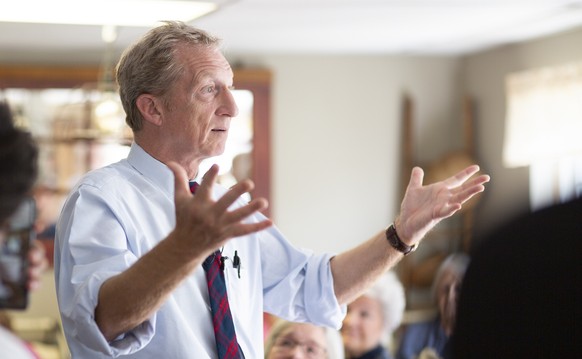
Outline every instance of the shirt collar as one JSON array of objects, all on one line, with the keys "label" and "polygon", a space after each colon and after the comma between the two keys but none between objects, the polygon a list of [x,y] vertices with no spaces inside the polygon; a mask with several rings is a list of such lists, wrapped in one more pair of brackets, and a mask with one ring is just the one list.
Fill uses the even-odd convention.
[{"label": "shirt collar", "polygon": [[174,177],[171,171],[164,163],[157,160],[149,154],[143,149],[143,148],[133,141],[127,159],[128,163],[138,172],[157,186],[169,194],[173,196]]}]

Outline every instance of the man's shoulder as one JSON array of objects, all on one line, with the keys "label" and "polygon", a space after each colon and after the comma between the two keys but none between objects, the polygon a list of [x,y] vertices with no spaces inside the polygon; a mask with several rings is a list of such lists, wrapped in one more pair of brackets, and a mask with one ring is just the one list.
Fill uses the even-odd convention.
[{"label": "man's shoulder", "polygon": [[109,187],[116,188],[122,188],[125,183],[130,183],[135,176],[137,172],[128,164],[127,160],[121,160],[121,161],[96,169],[90,171],[83,175],[77,185],[77,189],[84,186],[89,186],[97,188]]}]

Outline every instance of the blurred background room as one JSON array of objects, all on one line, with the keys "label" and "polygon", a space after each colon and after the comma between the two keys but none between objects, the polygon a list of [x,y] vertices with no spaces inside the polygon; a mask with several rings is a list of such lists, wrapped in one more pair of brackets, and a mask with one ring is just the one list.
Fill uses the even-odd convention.
[{"label": "blurred background room", "polygon": [[[184,20],[222,38],[225,54],[234,68],[237,103],[241,111],[233,126],[225,155],[207,162],[220,164],[222,181],[226,186],[250,176],[258,187],[252,194],[270,199],[268,214],[295,245],[319,251],[342,252],[390,224],[396,215],[412,165],[425,168],[425,182],[439,181],[474,161],[493,178],[485,193],[473,199],[458,216],[442,222],[423,242],[418,251],[404,259],[395,270],[405,288],[406,306],[402,325],[426,319],[436,311],[430,291],[437,268],[451,252],[465,252],[501,225],[522,214],[582,195],[582,34],[582,0],[209,0],[200,4],[195,1],[101,0],[3,1],[0,13],[0,98],[9,102],[19,126],[31,131],[40,146],[40,177],[35,191],[39,212],[37,229],[52,263],[54,224],[66,194],[84,172],[124,158],[132,141],[116,92],[113,70],[123,50],[159,20]],[[7,311],[13,330],[34,344],[43,359],[69,357],[61,332],[52,270],[47,271],[41,289],[31,293],[30,304],[25,311]],[[145,4],[162,6],[149,13]]]}]

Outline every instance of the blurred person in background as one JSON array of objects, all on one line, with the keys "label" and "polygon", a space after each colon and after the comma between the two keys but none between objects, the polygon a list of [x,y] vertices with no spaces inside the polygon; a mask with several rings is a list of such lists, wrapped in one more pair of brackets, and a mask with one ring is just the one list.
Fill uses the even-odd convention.
[{"label": "blurred person in background", "polygon": [[410,324],[404,329],[397,354],[397,359],[413,359],[418,358],[420,353],[427,348],[431,349],[442,358],[450,358],[450,348],[449,341],[454,329],[456,318],[456,313],[458,298],[466,269],[469,264],[469,256],[462,253],[453,253],[446,258],[439,267],[435,276],[432,289],[433,297],[438,308],[438,314],[433,320],[417,323]]},{"label": "blurred person in background", "polygon": [[361,296],[348,305],[347,312],[341,330],[346,356],[350,359],[388,359],[392,358],[390,349],[392,345],[392,333],[400,326],[405,307],[405,296],[403,286],[394,272],[388,271],[378,281]]},{"label": "blurred person in background", "polygon": [[343,348],[340,333],[336,330],[331,328],[318,326],[308,323],[303,323],[291,322],[279,319],[275,323],[268,336],[265,343],[265,359],[344,359]]},{"label": "blurred person in background", "polygon": [[[37,177],[37,167],[38,149],[30,134],[14,127],[12,115],[8,104],[0,101],[0,248],[2,248],[11,231],[10,220],[20,207],[31,195],[31,191]],[[10,331],[10,316],[0,313],[2,318],[2,325],[0,325],[0,357],[8,359],[19,359],[38,358],[27,343],[19,338]],[[45,257],[43,246],[34,239],[28,253],[27,285],[29,290],[33,290],[39,288],[41,275],[49,265]]]}]

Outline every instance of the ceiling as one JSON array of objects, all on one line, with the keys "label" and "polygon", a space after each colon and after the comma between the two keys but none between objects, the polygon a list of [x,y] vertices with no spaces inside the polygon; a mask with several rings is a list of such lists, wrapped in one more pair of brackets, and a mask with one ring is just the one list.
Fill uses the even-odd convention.
[{"label": "ceiling", "polygon": [[[268,53],[373,54],[462,55],[506,44],[540,37],[582,26],[582,0],[233,0],[215,0],[222,5],[219,11],[190,22],[222,38],[228,53],[261,54]],[[34,61],[39,59],[70,62],[103,53],[106,47],[101,38],[101,26],[33,24],[0,22],[0,62]],[[119,27],[115,47],[119,52],[148,30],[143,27]],[[115,12],[114,1],[101,0],[104,6],[110,5]]]}]

